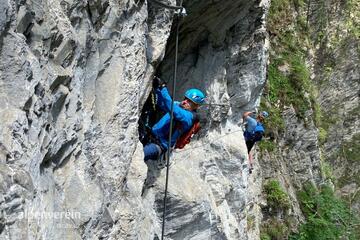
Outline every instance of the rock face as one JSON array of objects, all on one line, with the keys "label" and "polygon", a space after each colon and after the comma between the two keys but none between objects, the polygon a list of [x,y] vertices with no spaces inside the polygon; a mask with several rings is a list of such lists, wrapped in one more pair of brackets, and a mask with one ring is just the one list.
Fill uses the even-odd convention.
[{"label": "rock face", "polygon": [[[156,71],[165,79],[171,79],[174,53],[173,39],[170,35],[175,12],[160,7],[151,1],[125,0],[52,1],[40,0],[1,0],[0,9],[0,101],[1,105],[0,116],[0,239],[158,239],[161,233],[162,201],[164,190],[164,170],[158,170],[155,164],[144,165],[142,147],[138,139],[138,120],[151,87],[151,80]],[[178,85],[178,99],[189,86],[198,87],[207,93],[210,103],[221,103],[225,106],[210,105],[200,112],[208,119],[198,139],[181,151],[174,153],[170,174],[168,206],[165,235],[169,239],[239,239],[258,239],[258,232],[247,231],[247,211],[250,206],[247,179],[247,155],[240,125],[241,113],[257,105],[266,77],[267,46],[265,20],[268,1],[184,1],[189,16],[181,22]],[[169,37],[168,50],[164,53]]]},{"label": "rock face", "polygon": [[[354,215],[359,215],[360,198],[359,163],[359,70],[359,16],[360,4],[355,1],[342,2],[334,1],[311,1],[300,3],[295,1],[287,4],[274,0],[268,16],[271,46],[270,66],[275,66],[276,74],[270,72],[273,82],[280,81],[278,77],[289,80],[298,85],[309,85],[294,88],[305,93],[301,99],[292,90],[289,85],[283,84],[285,98],[279,97],[278,101],[269,100],[265,103],[272,104],[270,111],[279,110],[283,126],[270,126],[276,130],[267,140],[272,142],[271,148],[264,146],[256,149],[255,172],[248,180],[255,206],[249,215],[254,216],[256,224],[262,220],[263,239],[287,239],[292,232],[297,230],[297,225],[305,221],[300,207],[299,194],[310,183],[315,186],[330,185],[353,211]],[[287,196],[287,207],[273,207],[267,192],[267,184],[275,180]],[[308,81],[302,81],[289,73],[296,67],[306,69],[303,73]],[[267,100],[274,91],[274,84],[270,81]],[[298,114],[299,105],[306,106],[303,115]],[[290,57],[303,56],[303,64]],[[315,232],[316,226],[310,224],[309,230]],[[295,96],[299,102],[287,100]],[[279,198],[272,201],[279,204]]]},{"label": "rock face", "polygon": [[[323,157],[331,167],[335,185],[338,195],[343,197],[358,216],[360,213],[360,175],[359,160],[360,138],[360,58],[359,26],[360,22],[360,2],[350,2],[348,8],[344,9],[342,14],[338,14],[335,6],[330,7],[328,32],[330,37],[328,41],[327,46],[317,52],[321,57],[318,58],[318,64],[315,69],[317,74],[315,79],[319,82],[320,88],[318,100],[321,107],[324,111],[323,117],[325,123],[322,130],[326,133],[321,152]],[[339,29],[343,29],[341,34]],[[354,29],[352,25],[356,26]]]}]

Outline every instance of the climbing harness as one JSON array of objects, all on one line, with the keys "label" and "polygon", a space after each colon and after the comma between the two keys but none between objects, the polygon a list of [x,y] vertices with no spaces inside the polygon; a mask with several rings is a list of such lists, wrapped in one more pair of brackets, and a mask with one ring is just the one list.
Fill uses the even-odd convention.
[{"label": "climbing harness", "polygon": [[152,106],[154,113],[156,111],[157,97],[157,96],[154,92],[154,90],[152,90],[151,93],[151,100]]},{"label": "climbing harness", "polygon": [[157,110],[157,100],[158,102],[157,96],[154,91],[153,89],[150,93],[150,98],[145,102],[144,109],[146,109],[146,111],[140,116],[139,125],[139,139],[142,144],[145,145],[150,142],[152,142],[158,144],[158,141],[153,141],[157,139],[152,136],[151,127],[156,120],[156,116],[154,114]]}]

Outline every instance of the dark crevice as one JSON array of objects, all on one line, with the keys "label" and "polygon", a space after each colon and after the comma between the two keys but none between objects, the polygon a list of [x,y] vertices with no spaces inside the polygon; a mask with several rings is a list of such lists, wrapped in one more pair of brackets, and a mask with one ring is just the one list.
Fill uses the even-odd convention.
[{"label": "dark crevice", "polygon": [[65,158],[64,156],[64,159],[60,162],[54,164],[57,164],[54,169],[54,171],[65,166],[70,160],[73,152],[75,151],[75,147]]},{"label": "dark crevice", "polygon": [[[54,163],[59,169],[59,166],[63,166],[67,163],[69,159],[68,159],[65,161],[64,158],[65,156],[65,159],[71,155],[71,154],[74,150],[70,151],[72,152],[67,153],[70,148],[71,147],[76,143],[77,139],[76,137],[68,142],[64,143],[56,153],[51,152],[51,149],[46,153],[41,164],[40,165],[40,172],[43,172],[45,168],[51,167],[50,166]],[[67,154],[66,155],[66,156],[63,155]],[[66,162],[64,163],[63,163],[64,161]]]},{"label": "dark crevice", "polygon": [[67,86],[68,86],[69,82],[71,81],[71,77],[67,75],[62,75],[64,76],[57,76],[56,78],[50,86],[50,89],[53,93],[57,88],[58,86],[62,84],[62,85]]},{"label": "dark crevice", "polygon": [[106,11],[107,11],[109,6],[109,2],[107,1],[102,4],[100,1],[93,3],[93,5],[92,6],[89,2],[88,5],[87,3],[86,10],[89,16],[89,19],[91,23],[94,27],[97,32],[103,25],[102,24],[108,16],[107,17]]},{"label": "dark crevice", "polygon": [[35,86],[34,91],[35,89],[35,95],[41,98],[44,97],[45,91],[45,90],[41,83],[39,83]]},{"label": "dark crevice", "polygon": [[60,45],[64,39],[64,36],[60,33],[58,34],[56,34],[52,36],[51,41],[50,47],[50,51],[55,52]]},{"label": "dark crevice", "polygon": [[51,112],[53,121],[56,122],[59,115],[62,109],[65,102],[66,96],[66,95],[62,96],[61,96],[57,102],[52,106]]},{"label": "dark crevice", "polygon": [[28,114],[33,102],[32,99],[32,97],[30,97],[25,103],[23,109],[26,113],[27,111],[27,116]]},{"label": "dark crevice", "polygon": [[27,27],[25,31],[23,32],[23,36],[24,35],[26,39],[26,43],[29,44],[31,43],[31,38],[32,34],[31,30],[34,25],[34,23],[30,23]]},{"label": "dark crevice", "polygon": [[94,23],[92,19],[93,15],[92,16],[91,8],[89,2],[88,3],[86,9],[86,10],[88,14],[89,19],[92,25],[94,26]]}]

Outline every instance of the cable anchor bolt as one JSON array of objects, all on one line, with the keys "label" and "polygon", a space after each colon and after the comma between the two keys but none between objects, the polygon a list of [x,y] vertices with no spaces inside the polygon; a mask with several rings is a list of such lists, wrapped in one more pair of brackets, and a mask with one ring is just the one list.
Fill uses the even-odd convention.
[{"label": "cable anchor bolt", "polygon": [[182,17],[186,17],[187,16],[187,12],[185,8],[183,6],[182,8],[175,11],[175,14],[177,14]]}]

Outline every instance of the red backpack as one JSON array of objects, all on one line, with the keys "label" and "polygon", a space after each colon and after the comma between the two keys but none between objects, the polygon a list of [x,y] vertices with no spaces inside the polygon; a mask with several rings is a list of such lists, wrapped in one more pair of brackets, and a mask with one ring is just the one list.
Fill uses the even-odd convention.
[{"label": "red backpack", "polygon": [[175,147],[175,149],[183,149],[189,142],[190,144],[191,139],[194,135],[195,134],[199,131],[201,127],[200,125],[200,121],[196,119],[193,125],[189,131],[185,133],[184,133],[180,136],[176,142]]}]

